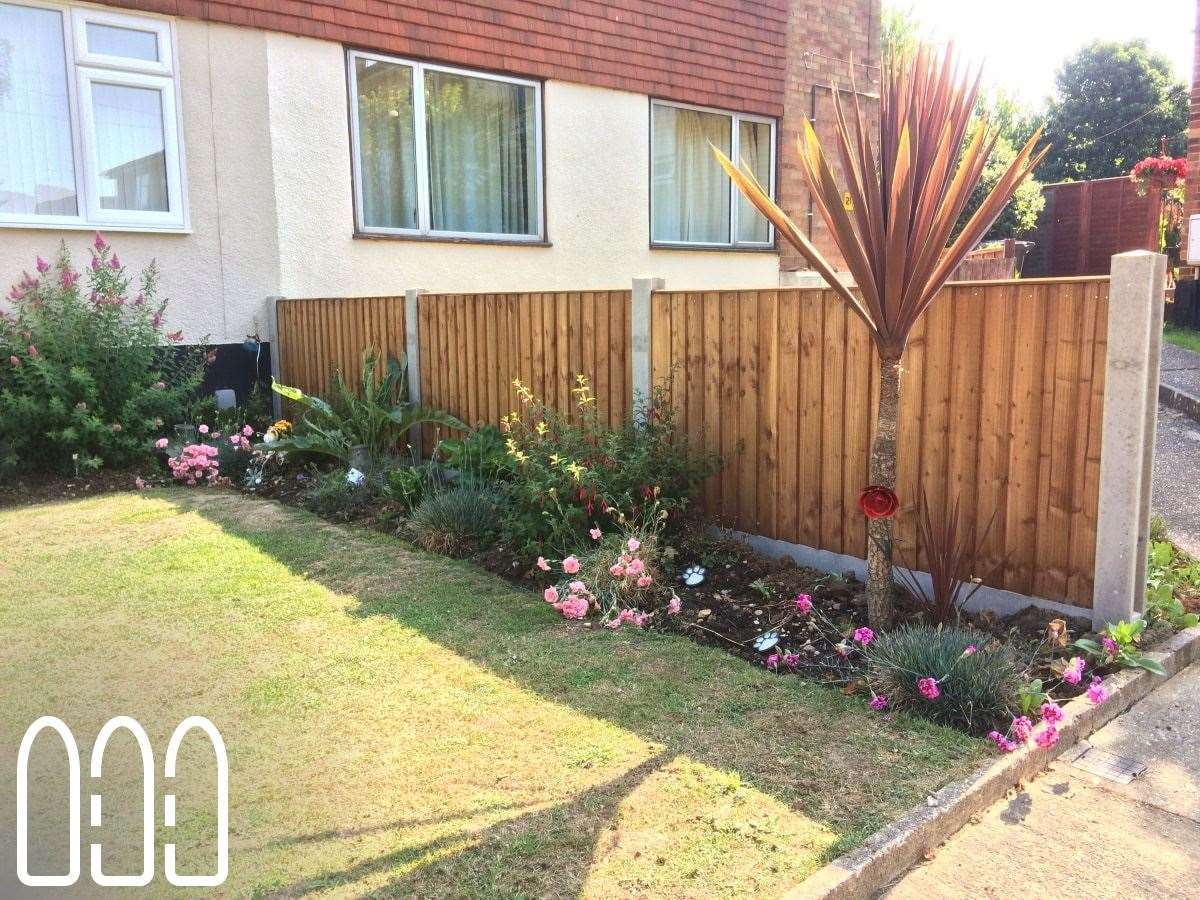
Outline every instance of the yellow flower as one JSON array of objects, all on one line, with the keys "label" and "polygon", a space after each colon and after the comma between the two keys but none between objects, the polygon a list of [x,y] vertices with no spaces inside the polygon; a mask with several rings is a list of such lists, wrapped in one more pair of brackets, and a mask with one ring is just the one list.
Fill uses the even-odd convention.
[{"label": "yellow flower", "polygon": [[548,427],[544,421],[539,421],[535,427],[536,432],[539,436],[543,436],[549,431]]},{"label": "yellow flower", "polygon": [[553,466],[557,466],[561,464],[562,460],[561,454],[554,453],[549,456],[549,461]]}]

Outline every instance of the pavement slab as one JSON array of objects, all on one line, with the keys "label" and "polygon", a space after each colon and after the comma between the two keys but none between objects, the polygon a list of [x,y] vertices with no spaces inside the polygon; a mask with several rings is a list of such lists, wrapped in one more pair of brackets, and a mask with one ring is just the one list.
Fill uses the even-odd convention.
[{"label": "pavement slab", "polygon": [[1197,662],[1094,734],[1086,744],[1145,765],[1145,772],[1126,785],[1083,771],[1064,756],[1036,779],[987,811],[883,893],[888,900],[937,900],[962,897],[1116,900],[1200,897],[1200,706],[1195,699],[1200,683],[1200,666]]},{"label": "pavement slab", "polygon": [[1162,343],[1160,382],[1175,388],[1183,390],[1194,395],[1200,395],[1200,353],[1165,342]]}]

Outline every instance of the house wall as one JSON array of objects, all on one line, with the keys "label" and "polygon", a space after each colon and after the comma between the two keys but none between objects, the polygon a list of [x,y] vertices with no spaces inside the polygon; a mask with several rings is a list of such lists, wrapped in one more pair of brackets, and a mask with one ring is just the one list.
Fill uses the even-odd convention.
[{"label": "house wall", "polygon": [[[171,329],[183,327],[186,341],[238,342],[256,329],[265,337],[269,328],[264,298],[279,291],[279,264],[267,88],[267,33],[191,20],[176,20],[176,30],[186,172],[191,231],[186,234],[114,232],[107,233],[128,269],[136,271],[156,259],[162,272],[160,296],[172,298],[166,318]],[[91,230],[29,229],[0,228],[0,278],[5,288],[26,268],[31,272],[36,254],[50,257],[64,240],[79,267],[88,263]]]},{"label": "house wall", "polygon": [[772,252],[665,250],[649,248],[649,100],[646,95],[551,80],[544,87],[547,232],[550,247],[355,238],[344,51],[338,44],[273,33],[267,35],[273,165],[279,222],[280,294],[297,297],[396,294],[414,286],[441,292],[573,290],[627,288],[633,276],[656,275],[681,288],[766,287],[778,283],[778,255]]},{"label": "house wall", "polygon": [[1188,147],[1187,153],[1188,163],[1188,173],[1186,189],[1185,215],[1190,216],[1200,214],[1200,0],[1197,0],[1197,11],[1195,25],[1194,71],[1191,90]]}]

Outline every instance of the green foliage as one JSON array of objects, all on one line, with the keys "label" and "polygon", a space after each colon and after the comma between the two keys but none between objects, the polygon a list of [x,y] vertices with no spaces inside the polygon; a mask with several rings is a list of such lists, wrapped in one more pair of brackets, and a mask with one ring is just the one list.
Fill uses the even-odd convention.
[{"label": "green foliage", "polygon": [[1050,693],[1044,689],[1044,683],[1042,679],[1035,679],[1030,681],[1022,683],[1018,690],[1018,705],[1021,715],[1033,718],[1039,717],[1042,704],[1050,701]]},{"label": "green foliage", "polygon": [[[1033,231],[1046,202],[1042,183],[1030,177],[1016,189],[1012,199],[985,235],[983,240],[988,241],[1022,237]],[[955,237],[965,227],[971,217],[991,193],[1016,156],[1016,150],[1010,140],[1002,135],[998,138],[992,154],[984,168],[981,178],[970,195],[963,213],[954,229]]]},{"label": "green foliage", "polygon": [[483,540],[495,532],[500,522],[499,508],[500,498],[496,492],[487,488],[466,484],[429,494],[414,510],[408,524],[416,542],[427,551],[455,556],[477,549]]},{"label": "green foliage", "polygon": [[377,503],[384,491],[380,476],[367,476],[359,486],[348,483],[346,469],[338,468],[330,471],[314,474],[312,482],[303,499],[303,506],[323,517],[337,521],[352,521],[368,514]]},{"label": "green foliage", "polygon": [[442,478],[440,469],[434,462],[395,466],[387,470],[383,477],[384,491],[387,496],[401,504],[407,510],[412,510],[419,506],[423,499],[442,485]]},{"label": "green foliage", "polygon": [[469,427],[448,413],[409,403],[406,369],[403,359],[389,358],[382,377],[378,376],[379,352],[369,346],[363,351],[361,371],[356,386],[352,388],[345,380],[341,371],[335,372],[328,400],[306,394],[299,389],[273,382],[272,387],[280,395],[305,407],[306,411],[294,432],[272,444],[270,449],[329,456],[348,464],[353,447],[365,446],[371,460],[380,461],[395,452],[410,429],[419,424],[435,424],[467,431]]},{"label": "green foliage", "polygon": [[1176,157],[1185,154],[1189,101],[1185,83],[1173,73],[1170,60],[1165,55],[1149,50],[1143,39],[1123,42],[1096,41],[1082,48],[1062,66],[1057,76],[1057,92],[1050,105],[1046,137],[1054,147],[1038,173],[1044,181],[1081,180],[1125,176],[1136,162],[1160,151],[1160,136],[1169,137],[1168,152]]},{"label": "green foliage", "polygon": [[1141,668],[1161,676],[1167,675],[1164,668],[1156,661],[1138,651],[1138,645],[1147,626],[1146,619],[1138,619],[1131,622],[1122,622],[1108,625],[1102,634],[1115,644],[1115,648],[1106,649],[1103,643],[1087,639],[1079,639],[1074,642],[1074,646],[1082,650],[1098,665],[1114,664],[1123,668]]},{"label": "green foliage", "polygon": [[[989,643],[988,635],[970,628],[909,626],[879,635],[864,650],[868,665],[866,679],[875,694],[887,696],[895,707],[907,709],[941,724],[982,732],[1008,720],[1011,710],[1017,706],[1023,670],[1010,649],[999,643]],[[926,699],[917,688],[918,680],[929,677],[939,680],[940,696],[933,700]],[[973,644],[978,652],[964,656],[965,649]]]},{"label": "green foliage", "polygon": [[523,416],[513,413],[502,420],[507,457],[501,483],[508,501],[504,527],[509,538],[528,554],[563,557],[588,544],[588,530],[640,519],[652,507],[667,534],[682,524],[684,512],[699,485],[720,467],[716,455],[695,449],[674,426],[674,411],[661,388],[637,404],[632,417],[614,429],[600,413],[586,377],[578,376],[572,392],[578,412],[574,421],[534,397],[524,385],[516,387],[525,405]]},{"label": "green foliage", "polygon": [[507,454],[504,439],[499,429],[494,426],[484,426],[459,439],[443,440],[438,447],[438,455],[449,468],[483,478],[494,479],[504,477],[509,470]]},{"label": "green foliage", "polygon": [[[1178,594],[1183,591],[1200,593],[1200,563],[1177,550],[1169,540],[1157,540],[1152,542],[1148,558],[1148,571],[1146,601],[1146,618],[1152,623],[1162,623],[1175,630],[1193,627],[1200,621],[1200,615],[1187,612]],[[1152,521],[1152,537],[1154,532]]]},{"label": "green foliage", "polygon": [[882,8],[881,25],[881,48],[884,55],[902,55],[914,51],[920,42],[927,39],[927,30],[916,16],[912,7],[903,8],[886,3]]},{"label": "green foliage", "polygon": [[14,301],[15,315],[0,314],[0,470],[21,466],[65,472],[129,464],[149,456],[155,437],[186,417],[203,374],[203,351],[169,349],[162,323],[166,302],[156,298],[158,273],[153,264],[140,274],[140,291],[131,294],[132,279],[108,244],[98,234],[83,288],[64,244],[53,267],[38,258],[37,277],[25,274],[8,296]]}]

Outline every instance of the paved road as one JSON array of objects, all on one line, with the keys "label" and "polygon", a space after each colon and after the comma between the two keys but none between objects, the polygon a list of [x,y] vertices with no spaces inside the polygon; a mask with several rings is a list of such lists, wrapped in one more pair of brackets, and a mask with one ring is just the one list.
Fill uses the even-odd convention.
[{"label": "paved road", "polygon": [[1167,520],[1170,533],[1175,541],[1193,555],[1200,556],[1200,424],[1181,412],[1160,404],[1158,410],[1157,440],[1154,470],[1154,491],[1152,505],[1155,512]]},{"label": "paved road", "polygon": [[[1088,752],[1076,763],[1058,759],[1047,772],[994,807],[947,842],[931,860],[912,870],[882,895],[889,900],[959,900],[965,898],[1037,897],[1041,900],[1129,900],[1200,897],[1200,706],[1195,699],[1200,688],[1200,666],[1197,662],[1081,744]],[[1125,785],[1082,770],[1090,755],[1103,751],[1147,766],[1144,773]]]}]

